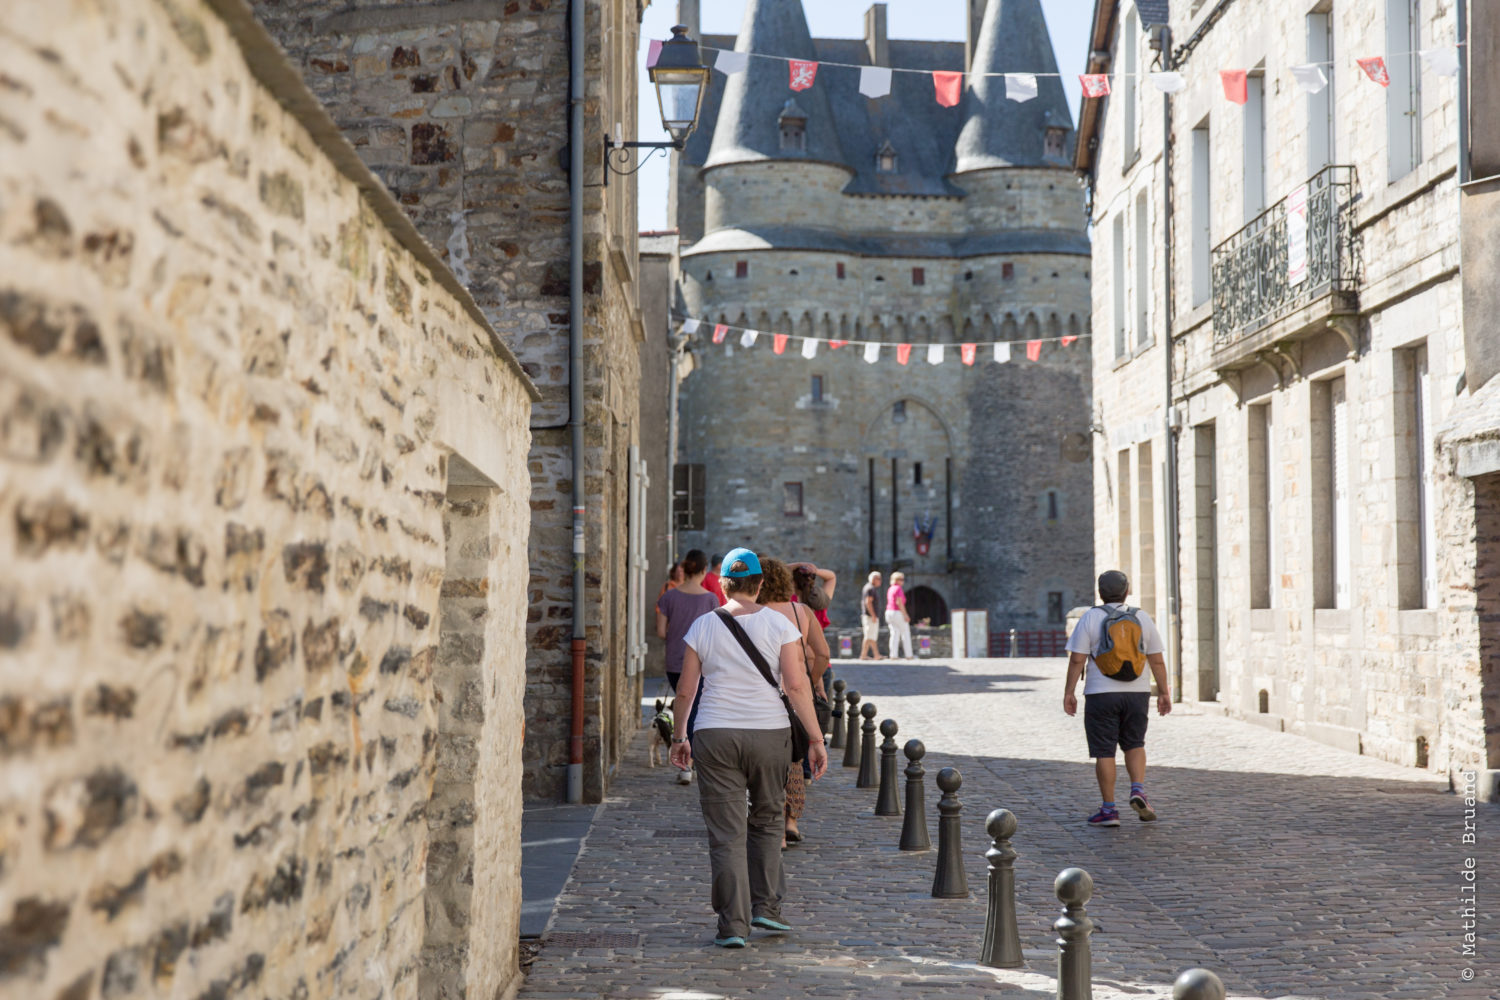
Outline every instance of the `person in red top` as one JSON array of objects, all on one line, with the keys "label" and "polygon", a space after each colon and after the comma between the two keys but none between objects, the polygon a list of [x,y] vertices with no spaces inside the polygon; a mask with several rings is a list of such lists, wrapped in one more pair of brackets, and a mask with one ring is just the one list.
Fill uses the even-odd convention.
[{"label": "person in red top", "polygon": [[727,603],[720,581],[720,576],[714,569],[720,565],[720,556],[716,554],[710,559],[709,568],[700,585],[716,596],[721,607]]}]

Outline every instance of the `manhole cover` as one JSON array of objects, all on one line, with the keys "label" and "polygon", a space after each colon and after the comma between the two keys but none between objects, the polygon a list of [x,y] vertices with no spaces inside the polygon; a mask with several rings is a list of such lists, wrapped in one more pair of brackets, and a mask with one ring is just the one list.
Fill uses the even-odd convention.
[{"label": "manhole cover", "polygon": [[546,947],[575,949],[598,948],[632,948],[640,946],[640,935],[629,933],[591,932],[559,932],[548,935],[542,943]]},{"label": "manhole cover", "polygon": [[655,837],[660,838],[699,838],[706,837],[707,833],[706,829],[684,829],[675,828],[671,829],[659,829],[655,831]]}]

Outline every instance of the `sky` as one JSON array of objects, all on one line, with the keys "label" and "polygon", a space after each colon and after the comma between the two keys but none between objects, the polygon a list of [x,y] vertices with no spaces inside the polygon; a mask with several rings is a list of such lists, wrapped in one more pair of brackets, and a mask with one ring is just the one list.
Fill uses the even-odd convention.
[{"label": "sky", "polygon": [[[1088,28],[1095,0],[1041,0],[1068,99],[1076,121],[1080,87],[1075,74],[1083,72],[1088,45]],[[966,0],[887,0],[888,35],[896,39],[964,40]],[[656,141],[668,138],[661,127],[654,89],[650,85],[645,69],[648,43],[653,39],[667,39],[676,20],[677,0],[653,0],[641,23],[639,140]],[[802,0],[811,32],[816,37],[863,37],[864,14],[873,0]],[[658,152],[639,172],[639,225],[642,230],[665,229],[668,179],[665,156]],[[737,34],[740,28],[746,0],[701,0],[703,32],[713,34]]]}]

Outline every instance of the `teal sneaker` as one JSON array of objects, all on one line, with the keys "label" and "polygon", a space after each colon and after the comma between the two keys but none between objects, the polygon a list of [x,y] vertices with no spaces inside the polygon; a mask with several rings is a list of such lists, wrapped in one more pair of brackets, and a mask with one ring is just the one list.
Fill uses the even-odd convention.
[{"label": "teal sneaker", "polygon": [[733,935],[726,937],[716,938],[713,943],[721,948],[734,949],[738,949],[745,948],[747,943],[743,937]]},{"label": "teal sneaker", "polygon": [[784,933],[792,930],[792,926],[786,923],[762,916],[757,916],[752,919],[752,926],[766,930]]}]

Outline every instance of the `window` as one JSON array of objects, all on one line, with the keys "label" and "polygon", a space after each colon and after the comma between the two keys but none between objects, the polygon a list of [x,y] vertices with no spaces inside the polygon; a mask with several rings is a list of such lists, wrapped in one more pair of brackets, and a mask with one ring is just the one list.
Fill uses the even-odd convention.
[{"label": "window", "polygon": [[1137,545],[1137,566],[1133,586],[1138,605],[1154,616],[1158,615],[1155,598],[1154,498],[1155,472],[1152,444],[1148,441],[1137,445],[1137,504],[1135,516],[1135,533]]},{"label": "window", "polygon": [[1212,212],[1211,189],[1212,170],[1209,119],[1205,118],[1192,132],[1192,191],[1191,224],[1192,300],[1194,307],[1207,303],[1211,296],[1211,226]]},{"label": "window", "polygon": [[1389,182],[1394,182],[1412,171],[1421,162],[1420,41],[1419,0],[1386,0],[1386,56],[1389,85],[1386,91],[1388,135]]},{"label": "window", "polygon": [[1059,500],[1058,494],[1056,490],[1048,490],[1046,494],[1046,518],[1049,523],[1055,523],[1060,519]]},{"label": "window", "polygon": [[1131,5],[1126,13],[1122,33],[1124,73],[1122,100],[1123,106],[1123,144],[1125,164],[1127,168],[1139,154],[1139,141],[1137,119],[1138,85],[1138,64],[1137,53],[1139,29],[1136,9]]},{"label": "window", "polygon": [[1066,143],[1067,129],[1059,126],[1050,126],[1045,129],[1044,140],[1044,157],[1055,159],[1066,159]]},{"label": "window", "polygon": [[1396,450],[1399,476],[1397,500],[1397,560],[1400,608],[1408,609],[1436,607],[1436,582],[1431,425],[1431,404],[1427,349],[1422,345],[1395,352],[1396,422]]},{"label": "window", "polygon": [[1310,440],[1313,475],[1312,486],[1315,608],[1348,608],[1350,595],[1350,487],[1348,473],[1346,382],[1342,377],[1311,384],[1312,422]]},{"label": "window", "polygon": [[1012,280],[1014,277],[1014,264],[1010,262],[1003,262],[1001,266],[1001,274],[1002,280]]},{"label": "window", "polygon": [[1049,592],[1047,600],[1047,624],[1061,624],[1065,623],[1064,610],[1064,592]]},{"label": "window", "polygon": [[674,479],[672,505],[674,520],[677,529],[684,531],[703,531],[706,526],[704,465],[679,463],[674,466]]},{"label": "window", "polygon": [[735,262],[735,277],[739,279],[743,279],[748,277],[748,262],[743,260]]},{"label": "window", "polygon": [[925,285],[925,269],[922,267],[912,267],[912,285],[919,286]]},{"label": "window", "polygon": [[897,169],[897,157],[896,152],[890,141],[886,140],[877,151],[876,158],[876,170],[880,173],[895,173]]},{"label": "window", "polygon": [[785,482],[783,486],[783,514],[788,517],[803,517],[803,491],[801,482]]},{"label": "window", "polygon": [[1131,470],[1130,451],[1127,447],[1118,452],[1116,465],[1118,526],[1117,545],[1118,568],[1128,576],[1132,576],[1131,561],[1132,552],[1131,535],[1132,498],[1131,493]]},{"label": "window", "polygon": [[780,134],[780,147],[783,152],[806,152],[805,129],[808,115],[796,104],[795,99],[788,99],[778,117],[778,123]]},{"label": "window", "polygon": [[918,461],[913,463],[913,477],[914,485],[921,486],[923,482],[922,473],[922,463]]},{"label": "window", "polygon": [[814,403],[819,403],[823,402],[824,395],[824,377],[820,374],[812,374],[811,379],[810,399]]},{"label": "window", "polygon": [[1114,216],[1112,227],[1113,279],[1112,286],[1115,357],[1122,357],[1128,352],[1128,321],[1126,301],[1126,264],[1125,255],[1126,241],[1124,212]]},{"label": "window", "polygon": [[1270,404],[1264,403],[1248,407],[1247,445],[1249,482],[1250,607],[1258,609],[1271,608],[1273,563],[1274,501],[1271,485],[1273,425]]},{"label": "window", "polygon": [[906,401],[900,400],[893,403],[892,420],[896,423],[903,423],[906,419]]},{"label": "window", "polygon": [[1263,65],[1250,72],[1247,81],[1247,99],[1243,109],[1243,196],[1244,218],[1247,223],[1264,211],[1267,205],[1266,184],[1266,135],[1265,80]]},{"label": "window", "polygon": [[1308,171],[1309,177],[1335,162],[1334,122],[1333,118],[1335,69],[1332,22],[1329,11],[1311,13],[1307,17],[1307,62],[1321,64],[1328,83],[1317,93],[1308,95],[1307,101],[1309,145],[1308,150]]},{"label": "window", "polygon": [[836,276],[838,280],[844,280],[846,277],[845,262],[836,262]]},{"label": "window", "polygon": [[1150,241],[1150,226],[1149,193],[1143,190],[1139,194],[1136,202],[1135,251],[1133,264],[1135,271],[1136,321],[1136,341],[1138,345],[1148,344],[1151,339],[1150,316],[1151,296],[1150,283],[1152,251]]}]

